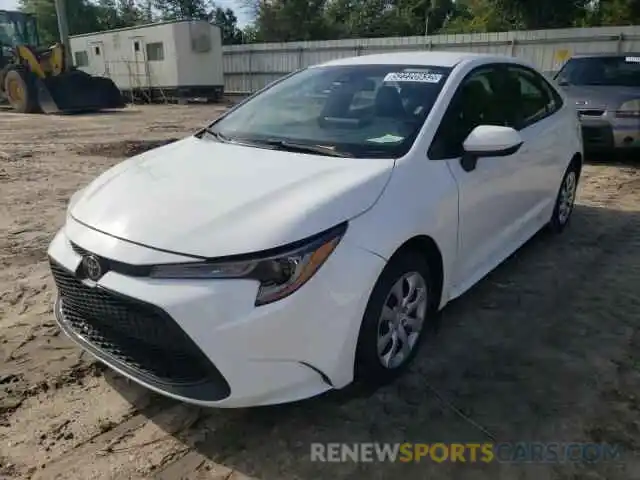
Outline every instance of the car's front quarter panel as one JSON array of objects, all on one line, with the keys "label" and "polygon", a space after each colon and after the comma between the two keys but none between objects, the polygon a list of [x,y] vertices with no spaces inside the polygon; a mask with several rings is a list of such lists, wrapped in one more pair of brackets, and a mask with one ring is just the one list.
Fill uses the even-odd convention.
[{"label": "car's front quarter panel", "polygon": [[448,289],[457,249],[458,211],[458,193],[456,184],[445,161],[432,161],[428,159],[425,150],[421,156],[417,153],[399,160],[396,165],[391,178],[381,197],[370,211],[351,221],[352,239],[356,244],[388,260],[404,243],[415,237],[425,236],[431,238],[439,248],[443,265],[443,294],[441,300],[441,307],[446,303]]}]

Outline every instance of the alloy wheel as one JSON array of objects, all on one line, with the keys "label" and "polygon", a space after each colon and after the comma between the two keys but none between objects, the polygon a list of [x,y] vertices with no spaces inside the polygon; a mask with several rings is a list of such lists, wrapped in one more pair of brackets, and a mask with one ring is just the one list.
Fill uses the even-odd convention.
[{"label": "alloy wheel", "polygon": [[409,357],[417,345],[424,324],[427,311],[428,299],[426,281],[419,272],[408,272],[396,281],[387,296],[380,315],[378,323],[377,352],[379,360],[385,368],[394,369],[402,365]]}]

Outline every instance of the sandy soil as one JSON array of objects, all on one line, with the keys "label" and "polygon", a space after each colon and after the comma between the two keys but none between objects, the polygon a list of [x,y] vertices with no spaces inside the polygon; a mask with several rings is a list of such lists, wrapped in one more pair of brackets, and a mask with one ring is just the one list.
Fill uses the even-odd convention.
[{"label": "sandy soil", "polygon": [[[46,248],[55,231],[60,227],[69,195],[125,156],[188,133],[216,116],[222,107],[208,106],[134,107],[119,113],[66,117],[26,116],[0,112],[0,478],[77,479],[111,478],[214,479],[387,479],[405,477],[409,479],[640,479],[640,393],[640,165],[593,164],[586,166],[573,223],[561,238],[540,234],[468,294],[445,309],[439,333],[423,350],[411,371],[398,382],[369,396],[330,395],[293,405],[249,410],[201,410],[155,396],[101,367],[58,332],[52,316],[53,287],[47,267]],[[623,462],[591,465],[419,464],[322,464],[309,461],[310,442],[361,441],[481,442],[490,441],[581,441],[619,443],[625,451]]]}]

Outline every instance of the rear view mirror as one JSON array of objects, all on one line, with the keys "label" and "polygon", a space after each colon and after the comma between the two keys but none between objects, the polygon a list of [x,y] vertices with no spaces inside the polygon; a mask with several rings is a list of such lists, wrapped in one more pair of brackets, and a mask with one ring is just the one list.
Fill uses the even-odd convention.
[{"label": "rear view mirror", "polygon": [[505,157],[514,154],[519,150],[523,143],[522,136],[514,129],[509,127],[486,125],[480,125],[473,129],[463,143],[464,154],[462,158],[462,166],[467,172],[475,169],[478,158],[485,157]]}]

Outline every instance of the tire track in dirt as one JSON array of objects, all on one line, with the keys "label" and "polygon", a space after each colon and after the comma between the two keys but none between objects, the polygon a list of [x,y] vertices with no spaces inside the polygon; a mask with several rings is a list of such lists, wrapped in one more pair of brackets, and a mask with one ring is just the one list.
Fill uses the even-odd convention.
[{"label": "tire track in dirt", "polygon": [[134,433],[167,412],[181,415],[184,407],[164,398],[155,397],[153,402],[146,408],[133,412],[117,424],[110,424],[103,427],[101,432],[86,439],[47,464],[41,466],[40,470],[30,478],[48,480],[59,478],[82,478],[86,480],[90,478],[95,478],[95,472],[89,476],[70,476],[77,473],[78,468],[85,467],[88,472],[94,470],[93,466],[86,461],[91,458],[104,457],[113,452],[117,445],[134,435]]},{"label": "tire track in dirt", "polygon": [[[33,129],[35,117],[0,118],[0,125],[9,121],[11,136],[0,135],[0,181],[6,201],[0,208],[0,239],[1,263],[5,266],[0,273],[0,315],[3,328],[0,336],[0,399],[0,410],[4,411],[0,424],[0,442],[15,437],[16,422],[24,422],[28,431],[38,429],[56,438],[57,418],[66,417],[64,401],[70,401],[66,408],[75,409],[82,403],[82,396],[110,392],[102,377],[95,377],[91,372],[96,369],[101,370],[101,365],[84,355],[61,335],[52,322],[51,300],[53,291],[44,254],[54,230],[60,225],[68,195],[119,159],[176,136],[189,135],[202,123],[215,116],[216,107],[186,108],[176,113],[174,108],[144,108],[132,115],[116,115],[122,122],[109,124],[114,118],[99,117],[39,118],[38,127]],[[12,458],[24,457],[24,449],[11,440],[2,449],[7,463],[12,463],[10,474],[17,477],[29,470],[23,462],[16,463]],[[173,128],[149,134],[143,116],[153,115],[155,119],[162,111],[171,113]],[[74,439],[57,442],[51,454],[84,437],[83,426],[75,422],[76,435]],[[45,445],[37,445],[33,461],[44,454]],[[92,150],[95,156],[86,156],[86,149],[98,143]],[[0,476],[7,474],[3,457]],[[91,417],[79,410],[85,421]],[[51,415],[48,421],[42,410]],[[78,150],[80,154],[63,154]]]}]

